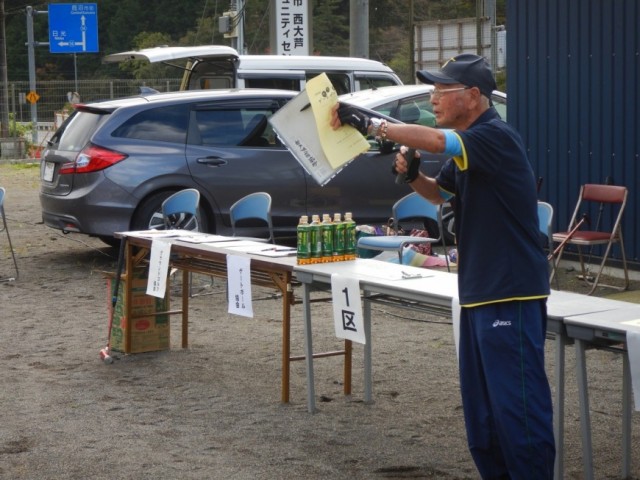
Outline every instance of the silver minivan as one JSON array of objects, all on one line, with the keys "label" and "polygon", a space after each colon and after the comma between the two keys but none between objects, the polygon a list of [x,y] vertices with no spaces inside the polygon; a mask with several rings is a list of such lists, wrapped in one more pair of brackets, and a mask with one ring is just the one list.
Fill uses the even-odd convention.
[{"label": "silver minivan", "polygon": [[245,88],[265,88],[303,91],[307,81],[321,73],[326,73],[339,95],[365,89],[402,84],[400,78],[386,65],[380,62],[368,59],[345,57],[308,56],[246,55],[241,55],[233,48],[221,45],[206,45],[189,47],[158,47],[112,54],[105,57],[104,62],[121,62],[131,60],[146,60],[153,63],[159,62],[185,69],[181,90]]}]

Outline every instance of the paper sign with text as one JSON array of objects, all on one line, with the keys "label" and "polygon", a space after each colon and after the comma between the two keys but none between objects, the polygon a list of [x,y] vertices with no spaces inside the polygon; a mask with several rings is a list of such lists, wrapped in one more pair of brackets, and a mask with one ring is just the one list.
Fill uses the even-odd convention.
[{"label": "paper sign with text", "polygon": [[234,255],[227,255],[228,298],[228,313],[249,317],[253,317],[251,279],[250,258]]},{"label": "paper sign with text", "polygon": [[337,337],[363,344],[367,343],[366,342],[359,281],[354,278],[342,276],[338,274],[332,274],[331,278],[332,298],[334,317],[335,332]]},{"label": "paper sign with text", "polygon": [[154,239],[151,244],[151,248],[149,264],[149,271],[146,294],[161,298],[165,297],[171,247],[171,242],[160,239]]}]

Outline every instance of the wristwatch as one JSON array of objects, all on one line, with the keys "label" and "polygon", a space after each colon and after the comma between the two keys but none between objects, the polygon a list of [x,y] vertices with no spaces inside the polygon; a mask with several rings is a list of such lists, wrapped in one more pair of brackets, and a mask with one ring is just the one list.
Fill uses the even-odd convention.
[{"label": "wristwatch", "polygon": [[371,118],[370,122],[371,124],[371,128],[369,133],[371,136],[378,137],[379,135],[379,131],[383,123],[383,120],[378,118]]}]

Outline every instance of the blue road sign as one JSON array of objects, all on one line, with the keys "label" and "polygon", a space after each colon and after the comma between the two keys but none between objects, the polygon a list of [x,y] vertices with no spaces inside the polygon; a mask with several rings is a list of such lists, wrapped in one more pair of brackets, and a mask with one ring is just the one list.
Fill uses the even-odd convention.
[{"label": "blue road sign", "polygon": [[93,3],[83,4],[48,4],[49,28],[49,44],[51,53],[90,53],[99,51],[98,44],[97,4]]}]

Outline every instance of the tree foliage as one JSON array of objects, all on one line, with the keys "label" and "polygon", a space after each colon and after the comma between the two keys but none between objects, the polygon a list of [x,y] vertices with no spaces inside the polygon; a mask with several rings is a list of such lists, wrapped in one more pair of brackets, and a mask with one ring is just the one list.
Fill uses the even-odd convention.
[{"label": "tree foliage", "polygon": [[[146,2],[138,0],[99,0],[98,5],[98,36],[100,53],[94,54],[50,54],[47,47],[36,47],[37,76],[39,80],[85,78],[105,78],[125,75],[136,78],[169,74],[161,67],[133,63],[121,70],[116,64],[104,64],[101,57],[111,53],[163,44],[172,45],[231,44],[218,30],[218,19],[229,7],[229,3],[207,0],[157,0]],[[370,0],[370,57],[391,65],[405,80],[412,75],[410,64],[410,44],[411,20],[408,0]],[[313,42],[315,55],[349,56],[349,22],[350,0],[311,0],[313,4]],[[6,10],[6,38],[9,81],[28,80],[28,62],[25,6],[30,5],[36,10],[46,11],[48,3],[25,0],[12,0]],[[269,0],[245,0],[244,25],[246,53],[270,54],[269,19]],[[414,22],[475,16],[477,0],[413,0]],[[36,15],[33,20],[35,42],[48,42],[48,20],[46,15]],[[506,0],[497,0],[498,23],[504,23]],[[52,0],[50,3],[68,3],[68,0]]]}]

